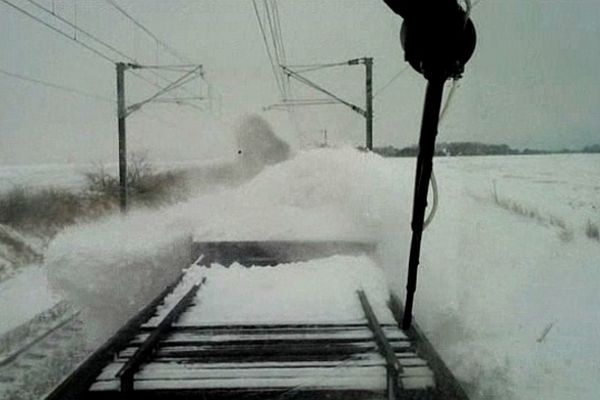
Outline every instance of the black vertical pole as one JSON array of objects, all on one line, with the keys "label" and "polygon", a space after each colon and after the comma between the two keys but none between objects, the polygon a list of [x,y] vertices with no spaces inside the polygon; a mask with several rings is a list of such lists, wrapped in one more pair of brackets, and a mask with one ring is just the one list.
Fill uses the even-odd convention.
[{"label": "black vertical pole", "polygon": [[406,298],[402,326],[404,330],[409,329],[411,324],[414,295],[417,283],[417,273],[419,262],[421,241],[427,202],[428,189],[431,176],[433,159],[440,112],[445,79],[428,79],[422,121],[415,179],[415,192],[413,201],[412,238],[410,250]]},{"label": "black vertical pole", "polygon": [[124,75],[125,69],[128,67],[123,63],[116,63],[117,79],[117,104],[118,108],[117,112],[118,116],[118,130],[119,152],[119,182],[120,192],[119,190],[120,209],[123,214],[127,211],[127,163],[126,140],[126,126],[125,122],[126,116],[125,98]]},{"label": "black vertical pole", "polygon": [[373,58],[365,58],[364,61],[366,69],[366,116],[365,114],[366,122],[366,147],[369,151],[373,149],[373,107],[372,74]]}]

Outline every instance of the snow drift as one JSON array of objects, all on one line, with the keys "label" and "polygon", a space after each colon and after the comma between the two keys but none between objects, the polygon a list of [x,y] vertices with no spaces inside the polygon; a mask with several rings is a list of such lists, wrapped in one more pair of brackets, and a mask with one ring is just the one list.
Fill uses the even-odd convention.
[{"label": "snow drift", "polygon": [[[132,212],[126,216],[113,216],[94,223],[75,226],[59,234],[49,247],[46,259],[51,282],[76,304],[84,308],[105,327],[104,334],[111,331],[129,314],[142,305],[155,293],[171,281],[190,261],[190,240],[241,240],[346,239],[380,241],[391,231],[406,231],[405,204],[398,202],[400,188],[395,184],[393,175],[386,172],[386,161],[379,157],[347,148],[338,150],[324,149],[302,152],[289,161],[265,167],[262,173],[239,187],[219,190],[215,193],[197,196],[182,204],[154,211],[146,210]],[[397,242],[400,246],[407,246],[407,237]]]}]

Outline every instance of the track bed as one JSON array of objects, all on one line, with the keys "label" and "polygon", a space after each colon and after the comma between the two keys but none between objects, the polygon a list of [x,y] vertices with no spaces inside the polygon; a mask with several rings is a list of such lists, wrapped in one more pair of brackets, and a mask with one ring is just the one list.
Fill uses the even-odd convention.
[{"label": "track bed", "polygon": [[384,277],[368,255],[335,256],[293,263],[289,258],[275,268],[243,267],[244,259],[227,267],[218,264],[213,251],[210,258],[188,269],[178,282],[161,294],[51,394],[48,399],[90,399],[141,398],[145,399],[188,398],[318,398],[370,399],[433,398],[435,393],[434,374],[426,361],[418,356],[412,339],[399,329],[388,303],[390,297]]}]

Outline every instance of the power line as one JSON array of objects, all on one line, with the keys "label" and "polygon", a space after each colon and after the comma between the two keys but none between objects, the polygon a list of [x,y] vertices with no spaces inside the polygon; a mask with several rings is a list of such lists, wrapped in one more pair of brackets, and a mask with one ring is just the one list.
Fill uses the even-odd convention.
[{"label": "power line", "polygon": [[[137,60],[85,30],[55,13],[51,10],[33,0],[26,0],[30,3],[55,17],[60,21],[70,26],[104,47],[132,62],[137,63]],[[97,55],[115,65],[116,61],[96,48],[85,43],[75,37],[73,37],[61,30],[25,10],[6,0],[0,0],[3,2],[19,11],[27,16],[49,28],[65,37],[77,43]],[[156,88],[162,88],[162,86],[157,84],[140,74],[132,70],[132,74],[139,79]],[[170,80],[154,71],[149,72],[164,81],[169,82]]]},{"label": "power line", "polygon": [[159,38],[146,27],[138,21],[126,11],[121,7],[113,0],[104,0],[131,21],[164,48],[168,52],[172,55],[177,58],[181,61],[185,63],[192,64],[192,61],[188,58],[182,55],[176,50],[171,46],[166,43]]},{"label": "power line", "polygon": [[263,0],[263,4],[265,12],[265,17],[268,23],[269,31],[271,34],[271,38],[273,45],[275,59],[278,60],[280,59],[279,46],[276,35],[273,33],[275,32],[274,23],[271,12],[270,13],[269,3],[267,0]]},{"label": "power line", "polygon": [[182,126],[175,123],[171,121],[161,117],[156,113],[152,113],[147,112],[142,109],[143,110],[139,110],[139,112],[149,118],[159,122],[166,126],[168,126],[181,130],[185,130]]},{"label": "power line", "polygon": [[[169,53],[187,65],[191,65],[195,66],[192,61],[188,58],[182,55],[176,50],[171,46],[166,43],[159,38],[146,27],[137,20],[134,17],[121,7],[113,0],[105,0],[108,4],[114,8],[137,26],[144,32],[152,38],[156,43],[160,45]],[[166,81],[170,81],[161,75],[153,71],[149,71],[154,75]],[[191,95],[193,93],[188,90],[183,89],[184,92]],[[158,65],[151,68],[158,69]],[[167,68],[161,68],[164,70],[170,70]],[[158,85],[153,85],[156,87],[161,87]],[[202,74],[202,80],[204,77]]]},{"label": "power line", "polygon": [[[274,27],[275,23],[273,20],[273,16],[271,12],[269,7],[269,3],[267,0],[263,0],[263,2],[265,13],[265,17],[267,21],[272,42],[273,46],[273,53],[275,57],[275,65],[278,66],[282,65],[281,58],[281,51],[275,29]],[[284,99],[287,95],[287,87],[285,81],[286,80],[282,80],[283,95]],[[277,71],[279,74],[279,70],[277,67]]]},{"label": "power line", "polygon": [[313,82],[299,74],[289,69],[290,68],[282,67],[287,75],[292,77],[297,80],[314,89],[323,93],[332,98],[338,102],[347,106],[356,112],[362,115],[362,116],[366,116],[366,111],[359,107],[345,100],[325,89],[319,86]]},{"label": "power line", "polygon": [[272,5],[271,7],[274,13],[274,17],[275,25],[280,46],[281,50],[282,60],[281,60],[284,65],[287,64],[287,55],[285,49],[281,24],[278,7],[276,0],[272,0]]},{"label": "power line", "polygon": [[[82,91],[77,89],[38,79],[0,69],[0,72],[7,76],[63,91],[98,100],[109,102],[114,102],[114,100],[109,98]],[[60,34],[72,40],[106,60],[112,63],[116,63],[109,56],[69,35],[63,31],[51,25],[30,13],[15,5],[6,0],[1,1],[21,12],[27,16]],[[32,0],[27,0],[31,3],[47,12],[51,13],[56,17],[97,42],[117,53],[131,60],[135,61],[134,59],[121,52],[117,49],[99,39],[98,38],[61,17],[54,14],[48,9]],[[144,81],[160,89],[161,93],[167,90],[174,89],[192,80],[187,78],[183,83],[181,79],[171,83],[165,89],[132,70],[132,74]],[[185,105],[201,110],[202,109],[186,101],[190,99],[186,99],[179,103]],[[167,66],[165,69],[169,68],[178,71],[177,66]],[[150,66],[149,69],[160,69],[160,66]],[[157,75],[166,80],[162,75]],[[180,69],[185,66],[179,66]],[[191,74],[189,72],[186,77]],[[198,71],[196,69],[192,72]]]},{"label": "power line", "polygon": [[50,14],[62,22],[70,26],[77,31],[82,33],[89,38],[119,55],[132,61],[136,61],[118,49],[95,36],[78,26],[74,23],[53,12],[52,10],[44,6],[33,0],[26,0],[30,3],[49,14]]},{"label": "power line", "polygon": [[[136,59],[126,54],[105,41],[104,41],[68,20],[55,13],[51,10],[47,8],[33,0],[26,0],[35,6],[50,14],[62,22],[72,27],[76,32],[78,31],[82,33],[97,43],[103,46],[124,58],[135,63],[137,63]],[[150,80],[135,72],[132,72],[137,78],[155,87],[159,88],[161,86],[156,84]],[[168,81],[168,79],[159,74],[155,72],[151,71],[152,74],[164,81]]]},{"label": "power line", "polygon": [[6,4],[43,25],[85,48],[98,56],[113,64],[117,62],[105,54],[81,41],[67,34],[61,30],[55,27],[36,16],[23,9],[12,3],[7,0],[0,0],[1,1]]},{"label": "power line", "polygon": [[278,72],[278,68],[275,64],[266,35],[262,20],[255,0],[252,1],[255,12],[266,50],[278,88],[281,94],[282,98],[285,98],[285,93],[282,82],[280,82],[280,75]]},{"label": "power line", "polygon": [[81,96],[95,99],[100,101],[113,103],[114,99],[83,91],[77,89],[38,79],[0,69],[0,73],[13,78],[28,82],[35,83],[40,85],[58,90],[75,94]]},{"label": "power line", "polygon": [[[289,76],[284,75],[281,66],[287,65],[287,56],[284,43],[277,0],[263,0],[264,18],[269,23],[269,27],[273,44],[274,60],[271,53],[269,43],[266,36],[266,23],[263,24],[262,20],[258,11],[256,0],[253,0],[253,4],[259,26],[276,82],[281,96],[281,100],[285,101],[294,96]],[[292,123],[297,133],[304,139],[306,139],[305,134],[300,130],[295,110],[288,107],[287,110]]]},{"label": "power line", "polygon": [[[263,0],[263,3],[267,20],[269,24],[269,28],[273,44],[275,59],[275,64],[279,67],[283,65],[287,65],[287,58],[281,30],[281,26],[276,0]],[[291,87],[288,79],[283,74],[281,69],[277,68],[277,73],[279,74],[283,89],[283,99],[289,98],[291,93]]]},{"label": "power line", "polygon": [[[187,83],[196,78],[197,77],[193,75],[202,67],[199,66],[194,69],[187,72],[181,77],[160,90],[156,93],[147,99],[138,103],[134,104],[129,107],[131,110],[135,110],[152,101],[164,94],[177,88]],[[182,100],[182,103],[186,104],[188,103],[184,103]]]},{"label": "power line", "polygon": [[408,65],[403,68],[396,74],[385,84],[381,87],[374,93],[373,98],[375,98],[382,93],[398,78],[405,72],[409,69],[410,65]]},{"label": "power line", "polygon": [[345,61],[346,62],[329,63],[315,64],[293,65],[287,66],[300,73],[312,72],[323,69],[328,68],[340,66],[347,66],[349,62]]},{"label": "power line", "polygon": [[[7,0],[0,0],[4,3],[10,6],[39,23],[58,33],[64,37],[76,43],[112,64],[116,64],[116,61],[104,53],[93,47],[68,34],[34,15],[10,2]],[[64,20],[68,24],[72,25],[74,28],[91,37],[96,41],[110,48],[118,54],[123,54],[110,46],[92,35],[87,33],[68,21]],[[153,82],[142,76],[134,72],[135,76],[144,81],[156,87],[161,87]],[[51,11],[47,10],[56,17],[60,19],[58,16]],[[136,61],[132,58],[125,55],[125,57],[133,61]],[[27,0],[39,6],[44,8],[31,0]]]}]

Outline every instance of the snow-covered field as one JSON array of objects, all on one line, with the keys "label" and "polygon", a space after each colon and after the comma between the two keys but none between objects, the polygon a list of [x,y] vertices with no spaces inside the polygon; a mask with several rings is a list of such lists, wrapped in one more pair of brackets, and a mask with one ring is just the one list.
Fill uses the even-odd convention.
[{"label": "snow-covered field", "polygon": [[85,180],[84,173],[92,167],[75,164],[42,164],[38,165],[0,165],[0,192],[4,192],[16,187],[39,188],[57,187],[71,189],[77,189],[83,186]]},{"label": "snow-covered field", "polygon": [[[600,157],[596,155],[566,155],[560,156],[461,158],[436,160],[441,195],[438,214],[425,235],[416,310],[416,317],[456,374],[464,380],[478,383],[481,398],[493,397],[515,399],[547,398],[594,399],[600,389],[600,347],[597,342],[600,320],[597,310],[600,305],[600,241],[586,235],[587,222],[600,225]],[[402,168],[404,160],[398,160],[396,167]],[[493,198],[499,199],[500,207]]]},{"label": "snow-covered field", "polygon": [[[600,226],[600,155],[549,155],[533,156],[438,158],[435,163],[440,195],[436,217],[425,232],[415,311],[416,319],[458,378],[468,383],[474,398],[523,399],[595,399],[600,388],[600,346],[596,345],[600,322],[600,242],[585,233],[589,222]],[[385,159],[346,148],[308,150],[281,164],[270,166],[248,183],[192,198],[188,202],[157,211],[134,211],[125,218],[116,215],[88,225],[75,226],[58,235],[47,251],[46,260],[51,285],[76,304],[85,307],[98,325],[114,311],[129,305],[133,308],[178,272],[185,257],[178,260],[172,256],[186,248],[190,234],[202,239],[365,238],[379,242],[379,261],[393,289],[402,296],[409,240],[414,159]],[[1,291],[18,286],[18,276],[0,286]],[[25,286],[22,293],[37,289]],[[13,306],[2,303],[2,310]],[[325,282],[329,291],[333,282]]]},{"label": "snow-covered field", "polygon": [[[34,189],[54,188],[61,188],[73,190],[79,190],[85,187],[86,183],[85,173],[98,172],[101,168],[115,177],[118,173],[118,163],[103,163],[97,162],[87,164],[50,164],[28,165],[0,165],[0,193],[8,191],[16,187],[22,187]],[[213,164],[226,162],[226,159],[218,159],[210,161],[200,160],[162,163],[164,162],[152,162],[151,165],[158,171],[178,169],[191,169]]]}]

